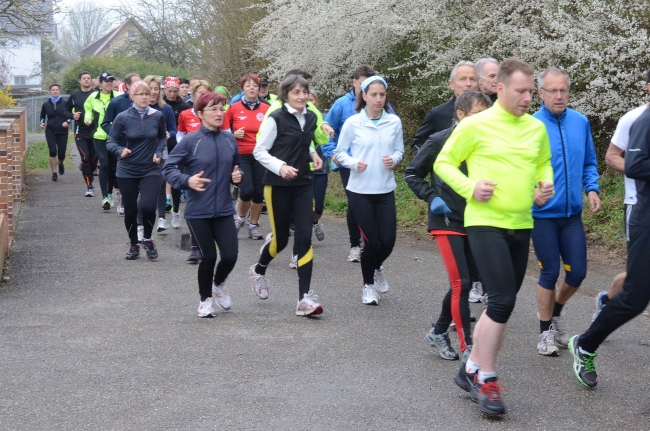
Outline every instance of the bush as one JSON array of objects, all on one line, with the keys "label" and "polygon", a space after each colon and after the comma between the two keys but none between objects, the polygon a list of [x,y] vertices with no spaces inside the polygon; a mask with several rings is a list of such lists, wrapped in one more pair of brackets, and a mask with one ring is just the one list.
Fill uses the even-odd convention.
[{"label": "bush", "polygon": [[81,71],[89,71],[93,77],[97,77],[104,72],[109,72],[119,78],[123,79],[126,74],[133,72],[138,73],[142,77],[147,75],[176,76],[189,78],[195,72],[172,67],[168,65],[145,61],[139,58],[129,57],[94,56],[84,57],[70,65],[64,72],[61,84],[63,93],[71,93],[79,89],[78,76]]},{"label": "bush", "polygon": [[0,89],[0,109],[6,109],[11,108],[16,106],[17,102],[11,95],[11,86],[8,86],[8,87],[4,89]]}]

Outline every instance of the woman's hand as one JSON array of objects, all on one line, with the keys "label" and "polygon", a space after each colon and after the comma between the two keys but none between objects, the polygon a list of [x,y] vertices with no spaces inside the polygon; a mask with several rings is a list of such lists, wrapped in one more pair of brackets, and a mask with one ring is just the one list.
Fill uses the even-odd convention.
[{"label": "woman's hand", "polygon": [[159,158],[155,153],[153,157],[153,162],[156,164],[161,164],[159,163],[163,160],[160,158]]},{"label": "woman's hand", "polygon": [[280,169],[280,175],[285,179],[289,179],[294,178],[296,177],[298,173],[298,169],[295,168],[291,166],[289,166],[285,163]]},{"label": "woman's hand", "polygon": [[124,158],[130,155],[131,154],[131,150],[127,148],[123,148],[121,154],[120,153],[120,158]]},{"label": "woman's hand", "polygon": [[211,182],[211,180],[206,178],[202,178],[204,171],[199,172],[199,173],[192,176],[188,180],[188,186],[194,190],[201,192],[205,191],[205,184]]},{"label": "woman's hand", "polygon": [[382,161],[384,165],[387,169],[391,169],[393,166],[394,161],[393,160],[391,156],[387,155],[383,156],[382,157]]},{"label": "woman's hand", "polygon": [[336,137],[335,136],[335,131],[329,124],[325,123],[324,122],[321,126],[322,131],[324,132],[332,138]]},{"label": "woman's hand", "polygon": [[43,123],[40,124],[40,129],[44,129],[45,128],[45,124]]},{"label": "woman's hand", "polygon": [[244,131],[244,127],[241,128],[233,132],[234,136],[238,139],[242,139],[243,138],[245,133]]},{"label": "woman's hand", "polygon": [[312,158],[313,164],[313,166],[314,170],[318,170],[322,169],[323,165],[323,162],[321,158],[315,153],[314,152]]},{"label": "woman's hand", "polygon": [[67,121],[65,122],[63,122],[62,125],[63,128],[68,128],[69,124]]},{"label": "woman's hand", "polygon": [[233,184],[237,184],[241,183],[243,175],[243,172],[239,170],[239,166],[235,165],[234,169],[231,175],[231,179]]},{"label": "woman's hand", "polygon": [[363,161],[359,161],[357,165],[357,171],[360,173],[364,172],[368,165],[364,162]]}]

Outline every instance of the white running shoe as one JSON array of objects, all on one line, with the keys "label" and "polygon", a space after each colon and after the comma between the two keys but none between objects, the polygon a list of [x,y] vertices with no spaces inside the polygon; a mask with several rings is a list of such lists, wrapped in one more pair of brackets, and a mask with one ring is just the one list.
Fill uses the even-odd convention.
[{"label": "white running shoe", "polygon": [[254,271],[257,264],[253,264],[249,270],[250,277],[252,280],[252,285],[253,293],[259,298],[264,300],[268,298],[268,288],[267,281],[265,275],[258,274]]},{"label": "white running shoe", "polygon": [[124,207],[123,205],[121,192],[119,190],[115,190],[113,196],[114,200],[116,203],[116,210],[118,214],[123,215],[124,213]]},{"label": "white running shoe", "polygon": [[231,299],[225,286],[225,282],[218,285],[213,284],[212,289],[213,298],[213,302],[216,301],[216,305],[222,310],[226,311],[230,309],[232,305]]},{"label": "white running shoe", "polygon": [[108,199],[110,206],[110,208],[113,208],[115,205],[114,199],[112,194],[110,194],[108,195]]},{"label": "white running shoe", "polygon": [[260,255],[262,254],[264,247],[266,247],[267,244],[271,243],[273,236],[272,232],[271,232],[266,235],[265,241],[260,248]]},{"label": "white running shoe", "polygon": [[539,340],[537,345],[538,353],[545,356],[558,356],[559,350],[555,340],[555,330],[552,324],[549,330],[542,332],[539,336]]},{"label": "white running shoe", "polygon": [[378,292],[383,294],[384,293],[388,292],[390,288],[387,282],[384,277],[383,270],[383,265],[382,267],[374,272],[374,289]]},{"label": "white running shoe", "polygon": [[375,289],[374,285],[366,285],[363,287],[362,298],[362,303],[370,305],[379,305],[379,300],[380,298]]},{"label": "white running shoe", "polygon": [[89,186],[88,185],[87,190],[84,196],[87,197],[94,197],[94,190],[93,186]]},{"label": "white running shoe", "polygon": [[291,261],[289,265],[289,268],[292,269],[297,269],[298,267],[298,255],[292,255]]},{"label": "white running shoe", "polygon": [[138,241],[142,242],[144,238],[144,226],[142,225],[138,225],[137,228],[137,235]]},{"label": "white running shoe", "polygon": [[110,210],[111,206],[111,205],[110,201],[108,197],[104,197],[101,205],[102,209],[106,210]]},{"label": "white running shoe", "polygon": [[215,316],[215,312],[213,306],[213,301],[212,297],[208,297],[205,301],[201,301],[198,310],[198,316],[201,318],[209,317],[213,317]]},{"label": "white running shoe", "polygon": [[352,247],[347,258],[348,263],[349,262],[360,262],[361,256],[361,248],[359,247]]},{"label": "white running shoe", "polygon": [[606,305],[602,303],[602,298],[606,296],[607,296],[608,291],[603,291],[598,294],[598,295],[596,299],[596,309],[592,317],[592,322],[595,321],[598,316],[605,306]]},{"label": "white running shoe", "polygon": [[318,241],[323,241],[324,239],[324,232],[323,227],[321,223],[317,223],[313,224],[313,229],[316,237]]},{"label": "white running shoe", "polygon": [[241,227],[245,224],[245,219],[241,218],[237,215],[235,215],[234,218],[235,228],[236,226],[237,231],[239,231]]},{"label": "white running shoe", "polygon": [[570,334],[566,330],[566,324],[562,316],[558,316],[556,317],[552,317],[552,325],[554,329],[555,334],[554,335],[556,345],[561,348],[567,348],[570,337],[571,338]]},{"label": "white running shoe", "polygon": [[163,218],[159,218],[158,224],[157,227],[157,232],[161,232],[167,230],[169,226],[165,219]]},{"label": "white running shoe", "polygon": [[480,283],[478,282],[473,282],[472,285],[469,295],[468,301],[472,303],[478,303],[482,302],[483,298],[483,296],[480,292]]},{"label": "white running shoe", "polygon": [[249,238],[256,240],[260,240],[264,237],[259,230],[259,225],[257,224],[253,224],[249,223],[248,230],[249,234]]},{"label": "white running shoe", "polygon": [[323,310],[322,306],[318,302],[318,296],[314,294],[311,289],[309,292],[303,295],[303,299],[298,302],[296,308],[296,315],[301,316],[309,316],[321,314]]},{"label": "white running shoe", "polygon": [[172,210],[172,223],[171,221],[172,227],[173,227],[177,229],[181,227],[181,222],[182,218],[180,212],[173,212]]}]

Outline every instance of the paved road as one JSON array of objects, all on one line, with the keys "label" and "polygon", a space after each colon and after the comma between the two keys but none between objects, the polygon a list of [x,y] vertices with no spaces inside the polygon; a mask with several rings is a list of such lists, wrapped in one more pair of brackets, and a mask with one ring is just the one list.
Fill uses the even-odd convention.
[{"label": "paved road", "polygon": [[[289,252],[283,252],[269,268],[270,300],[260,301],[252,294],[247,269],[256,259],[260,243],[241,236],[239,261],[227,283],[235,306],[211,319],[197,319],[196,267],[185,263],[186,253],[178,247],[180,234],[188,229],[157,236],[160,259],[126,261],[127,238],[120,215],[100,210],[100,197],[86,199],[80,173],[72,168],[55,184],[45,175],[31,176],[5,283],[0,284],[0,430],[146,430],[223,429],[316,430],[649,429],[648,366],[650,325],[647,318],[639,318],[612,336],[601,349],[598,389],[588,390],[577,383],[572,374],[570,356],[565,350],[559,358],[544,358],[535,353],[538,329],[534,296],[534,268],[526,278],[499,362],[500,377],[509,390],[504,398],[510,413],[501,421],[485,419],[452,380],[460,363],[441,360],[423,339],[438,311],[447,283],[443,265],[432,241],[400,235],[395,251],[384,266],[392,289],[377,308],[361,305],[360,265],[346,262],[346,230],[340,219],[325,218],[326,240],[315,244],[314,288],[326,310],[320,319],[299,318],[293,314],[297,296],[297,273],[288,268]],[[593,293],[610,282],[614,270],[600,267],[591,271],[583,294],[578,294],[565,308],[570,326],[579,332],[589,323],[594,304]],[[478,315],[483,307],[473,304],[472,311]],[[269,229],[265,218],[261,229]]]}]

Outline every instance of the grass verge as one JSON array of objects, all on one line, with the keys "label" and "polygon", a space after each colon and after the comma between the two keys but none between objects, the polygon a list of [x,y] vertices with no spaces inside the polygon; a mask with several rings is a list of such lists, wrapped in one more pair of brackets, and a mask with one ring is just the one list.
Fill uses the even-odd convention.
[{"label": "grass verge", "polygon": [[[44,141],[42,142],[29,142],[25,157],[26,168],[28,171],[44,169],[50,169],[49,158],[49,151],[47,143]],[[65,167],[68,169],[72,167],[72,163],[70,155],[72,149],[75,145],[74,138],[70,134],[66,151]]]}]

